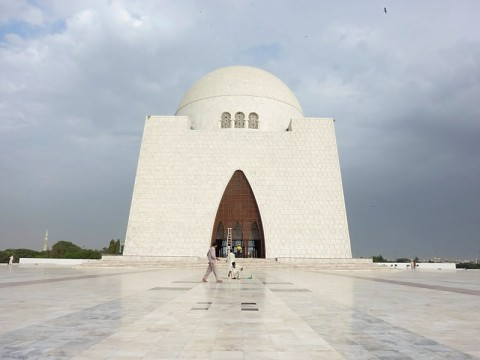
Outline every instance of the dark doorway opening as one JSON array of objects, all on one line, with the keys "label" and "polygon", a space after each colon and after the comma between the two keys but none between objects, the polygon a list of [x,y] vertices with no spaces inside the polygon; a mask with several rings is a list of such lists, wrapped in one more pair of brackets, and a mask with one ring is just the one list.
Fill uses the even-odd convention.
[{"label": "dark doorway opening", "polygon": [[[222,222],[218,223],[215,240],[216,245],[217,243],[216,252],[216,256],[219,257],[226,256],[226,246],[225,231]],[[225,249],[225,253],[221,251]]]},{"label": "dark doorway opening", "polygon": [[248,242],[247,256],[252,257],[259,257],[258,255],[262,246],[261,245],[261,241],[260,231],[257,223],[255,222],[254,222],[251,227]]},{"label": "dark doorway opening", "polygon": [[218,243],[217,254],[224,257],[227,253],[227,237],[228,229],[231,229],[232,241],[232,249],[237,257],[248,257],[265,258],[265,247],[261,217],[256,200],[250,185],[242,170],[235,171],[226,187],[218,208],[212,232],[212,243]]}]

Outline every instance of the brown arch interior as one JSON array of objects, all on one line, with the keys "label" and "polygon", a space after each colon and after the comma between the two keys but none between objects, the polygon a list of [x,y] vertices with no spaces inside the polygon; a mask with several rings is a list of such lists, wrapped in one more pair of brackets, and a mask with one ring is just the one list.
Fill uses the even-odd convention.
[{"label": "brown arch interior", "polygon": [[250,257],[265,258],[265,248],[263,232],[263,227],[260,214],[256,200],[250,185],[242,170],[235,171],[226,187],[218,208],[213,228],[211,243],[218,245],[217,250],[217,256],[225,256],[227,253],[227,238],[228,228],[231,228],[233,249],[237,257]]}]

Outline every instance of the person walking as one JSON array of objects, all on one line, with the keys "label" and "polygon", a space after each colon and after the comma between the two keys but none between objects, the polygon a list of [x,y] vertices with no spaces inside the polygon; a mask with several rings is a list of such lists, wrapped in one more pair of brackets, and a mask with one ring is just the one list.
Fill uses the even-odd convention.
[{"label": "person walking", "polygon": [[14,256],[12,255],[9,257],[9,261],[8,265],[11,266],[13,265]]},{"label": "person walking", "polygon": [[207,282],[207,279],[211,272],[213,272],[215,276],[217,284],[218,283],[222,283],[223,281],[219,279],[218,272],[216,265],[216,261],[220,260],[216,257],[216,245],[212,245],[207,253],[208,262],[208,266],[205,274],[203,278],[202,277],[202,282]]}]

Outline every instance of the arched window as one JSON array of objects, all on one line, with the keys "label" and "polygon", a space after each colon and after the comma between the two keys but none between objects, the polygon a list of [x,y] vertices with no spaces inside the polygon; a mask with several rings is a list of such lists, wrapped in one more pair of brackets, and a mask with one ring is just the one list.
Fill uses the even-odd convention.
[{"label": "arched window", "polygon": [[251,227],[248,242],[247,256],[250,257],[258,257],[258,256],[261,251],[261,237],[259,227],[257,223],[258,222],[254,222]]},{"label": "arched window", "polygon": [[245,117],[244,113],[240,112],[237,112],[235,115],[235,128],[244,128],[245,122]]},{"label": "arched window", "polygon": [[221,128],[230,128],[231,124],[231,114],[227,112],[223,112],[221,118]]},{"label": "arched window", "polygon": [[215,242],[217,245],[217,249],[216,253],[220,256],[225,256],[227,253],[227,242],[225,238],[225,236],[224,227],[222,222],[221,221],[218,225],[216,233]]},{"label": "arched window", "polygon": [[222,222],[220,222],[217,228],[216,240],[224,240],[224,227]]},{"label": "arched window", "polygon": [[252,129],[258,129],[258,114],[257,114],[253,112],[249,114],[249,122],[248,127]]}]

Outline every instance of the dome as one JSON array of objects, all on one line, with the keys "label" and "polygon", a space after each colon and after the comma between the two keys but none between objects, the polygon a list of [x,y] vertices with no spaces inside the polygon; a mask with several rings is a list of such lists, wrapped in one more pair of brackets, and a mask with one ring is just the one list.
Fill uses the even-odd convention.
[{"label": "dome", "polygon": [[189,117],[193,129],[223,129],[222,120],[228,117],[232,119],[245,119],[245,125],[239,126],[232,124],[232,128],[240,127],[248,129],[250,120],[254,118],[258,120],[258,130],[286,130],[292,118],[303,117],[301,106],[295,96],[285,83],[273,75],[261,69],[245,66],[232,66],[216,70],[204,76],[187,91],[177,109],[176,115]]}]

